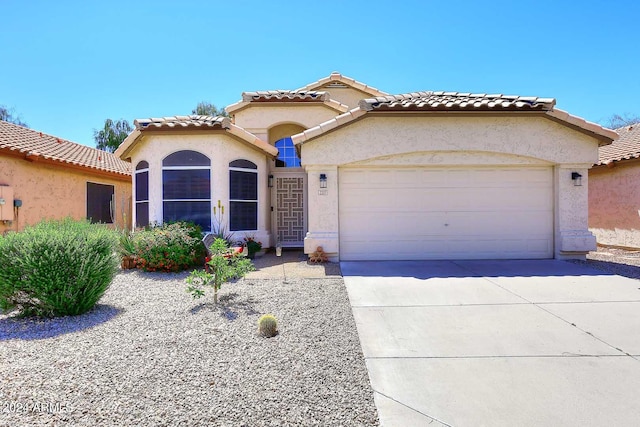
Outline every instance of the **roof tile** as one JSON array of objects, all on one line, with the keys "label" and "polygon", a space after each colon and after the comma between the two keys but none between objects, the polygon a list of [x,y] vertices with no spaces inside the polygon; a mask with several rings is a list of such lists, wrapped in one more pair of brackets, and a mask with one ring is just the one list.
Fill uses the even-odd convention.
[{"label": "roof tile", "polygon": [[0,120],[0,149],[7,149],[41,157],[63,163],[78,165],[83,167],[125,175],[131,175],[131,167],[130,163],[122,160],[111,153],[69,141],[31,129]]},{"label": "roof tile", "polygon": [[618,161],[640,158],[640,123],[623,127],[615,130],[621,136],[610,145],[603,146],[599,148],[599,158],[598,165],[603,165]]},{"label": "roof tile", "polygon": [[360,108],[370,111],[375,110],[387,111],[391,110],[408,111],[458,110],[489,110],[510,111],[527,110],[548,111],[554,108],[555,100],[551,98],[523,97],[510,95],[506,96],[499,94],[472,94],[466,93],[434,91],[436,92],[417,92],[371,98],[360,101]]}]

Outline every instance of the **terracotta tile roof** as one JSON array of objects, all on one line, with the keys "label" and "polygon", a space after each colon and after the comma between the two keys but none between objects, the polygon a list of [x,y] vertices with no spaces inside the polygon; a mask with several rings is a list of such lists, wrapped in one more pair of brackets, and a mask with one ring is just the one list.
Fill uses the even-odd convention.
[{"label": "terracotta tile roof", "polygon": [[579,129],[599,139],[601,145],[609,144],[619,136],[614,131],[572,115],[562,110],[554,108],[555,102],[554,98],[547,98],[478,94],[451,92],[413,92],[415,93],[386,96],[361,100],[358,107],[296,135],[291,136],[295,145],[304,143],[330,130],[347,124],[352,121],[356,120],[369,112],[377,111],[382,112],[415,111],[436,112],[441,111],[454,112],[458,111],[469,112],[497,112],[528,111],[539,112],[555,120]]},{"label": "terracotta tile roof", "polygon": [[295,91],[304,91],[313,90],[334,83],[341,83],[359,90],[374,96],[385,96],[387,93],[368,85],[334,71],[328,76],[298,89]]},{"label": "terracotta tile roof", "polygon": [[66,140],[4,121],[0,121],[0,151],[7,150],[19,153],[24,153],[25,157],[35,159],[39,157],[64,164],[70,164],[87,168],[123,175],[131,175],[131,163],[122,160],[113,154]]},{"label": "terracotta tile roof", "polygon": [[134,124],[137,129],[179,128],[177,129],[190,127],[195,128],[202,127],[217,128],[222,129],[226,127],[222,124],[230,119],[219,116],[193,115],[189,115],[187,116],[175,116],[158,118],[138,119],[134,120]]},{"label": "terracotta tile roof", "polygon": [[623,127],[615,130],[621,136],[610,145],[599,147],[599,160],[597,165],[605,165],[617,161],[640,158],[640,123]]},{"label": "terracotta tile roof", "polygon": [[302,90],[293,91],[289,90],[272,90],[268,91],[242,92],[242,100],[226,107],[225,110],[230,113],[234,112],[252,103],[284,103],[288,102],[303,103],[322,103],[332,108],[341,113],[349,110],[348,106],[330,98],[329,93],[324,91]]},{"label": "terracotta tile roof", "polygon": [[242,101],[297,101],[322,102],[329,99],[329,93],[324,91],[304,91],[275,90],[266,91],[244,92],[242,94]]},{"label": "terracotta tile roof", "polygon": [[137,143],[140,137],[144,132],[157,130],[162,131],[173,130],[178,131],[207,130],[223,130],[240,139],[252,147],[274,157],[278,155],[278,150],[273,146],[263,141],[251,133],[238,126],[234,125],[228,117],[216,116],[194,115],[186,116],[174,116],[158,118],[138,119],[134,120],[135,129],[123,142],[114,153],[117,156],[124,159],[128,156],[131,150]]},{"label": "terracotta tile roof", "polygon": [[459,110],[482,111],[488,110],[511,111],[531,110],[546,111],[553,109],[556,100],[552,98],[527,97],[497,94],[479,94],[455,92],[428,91],[378,97],[361,100],[359,106],[363,109],[369,111],[375,110],[398,111],[455,111]]}]

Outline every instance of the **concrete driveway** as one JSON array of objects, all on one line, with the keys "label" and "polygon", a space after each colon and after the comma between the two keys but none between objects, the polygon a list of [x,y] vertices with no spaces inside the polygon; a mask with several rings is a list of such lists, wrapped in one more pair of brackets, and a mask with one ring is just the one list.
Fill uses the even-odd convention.
[{"label": "concrete driveway", "polygon": [[341,266],[358,330],[381,422],[385,426],[604,426],[638,426],[640,420],[640,281],[609,274],[570,262],[553,260],[528,261],[446,261],[342,262]]}]

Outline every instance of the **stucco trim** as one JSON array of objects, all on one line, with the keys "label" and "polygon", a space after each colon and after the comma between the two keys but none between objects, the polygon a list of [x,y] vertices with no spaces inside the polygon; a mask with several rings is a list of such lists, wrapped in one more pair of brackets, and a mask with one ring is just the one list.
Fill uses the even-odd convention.
[{"label": "stucco trim", "polygon": [[[144,134],[159,133],[185,133],[200,132],[213,133],[222,131],[230,134],[240,141],[259,151],[264,153],[271,157],[275,157],[279,154],[277,149],[253,134],[240,127],[235,125],[227,118],[220,118],[210,124],[203,125],[196,123],[185,124],[168,120],[175,119],[181,120],[182,116],[178,116],[177,118],[151,119],[151,123],[144,128],[139,128],[133,131],[123,142],[118,148],[114,154],[125,160],[129,159],[131,152],[134,148],[141,140]],[[185,120],[189,116],[184,116]],[[136,120],[137,127],[139,122]]]},{"label": "stucco trim", "polygon": [[374,87],[367,85],[352,78],[343,75],[337,72],[333,72],[328,76],[320,79],[296,90],[297,91],[314,90],[328,83],[339,82],[344,84],[350,87],[374,96],[385,96],[389,94]]},{"label": "stucco trim", "polygon": [[306,143],[328,132],[349,124],[360,119],[365,115],[372,116],[407,116],[426,115],[469,116],[533,116],[546,118],[598,139],[600,146],[611,144],[619,135],[614,131],[565,112],[561,110],[541,111],[507,111],[503,112],[495,111],[424,111],[417,110],[413,111],[368,111],[358,107],[341,115],[298,134],[291,136],[295,145]]},{"label": "stucco trim", "polygon": [[281,100],[265,102],[248,101],[242,100],[225,107],[225,111],[230,114],[232,114],[250,107],[270,107],[295,103],[296,107],[301,106],[313,105],[311,106],[323,105],[331,109],[340,113],[343,113],[349,110],[349,106],[341,103],[333,99],[328,98],[319,102],[315,101],[311,102],[298,99],[285,100]]}]

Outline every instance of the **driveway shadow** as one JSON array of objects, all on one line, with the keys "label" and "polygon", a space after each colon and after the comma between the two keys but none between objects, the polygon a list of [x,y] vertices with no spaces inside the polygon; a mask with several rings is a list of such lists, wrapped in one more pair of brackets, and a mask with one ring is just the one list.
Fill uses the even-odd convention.
[{"label": "driveway shadow", "polygon": [[110,305],[98,304],[88,312],[77,316],[69,316],[54,318],[29,318],[11,317],[0,319],[0,341],[4,341],[14,339],[31,340],[35,340],[51,338],[66,334],[85,330],[109,321],[124,310]]},{"label": "driveway shadow", "polygon": [[454,260],[396,261],[345,261],[340,263],[343,276],[380,277],[411,277],[419,279],[440,278],[491,277],[585,276],[600,276],[617,274],[603,268],[596,268],[585,262],[577,262],[552,259],[548,260]]}]

